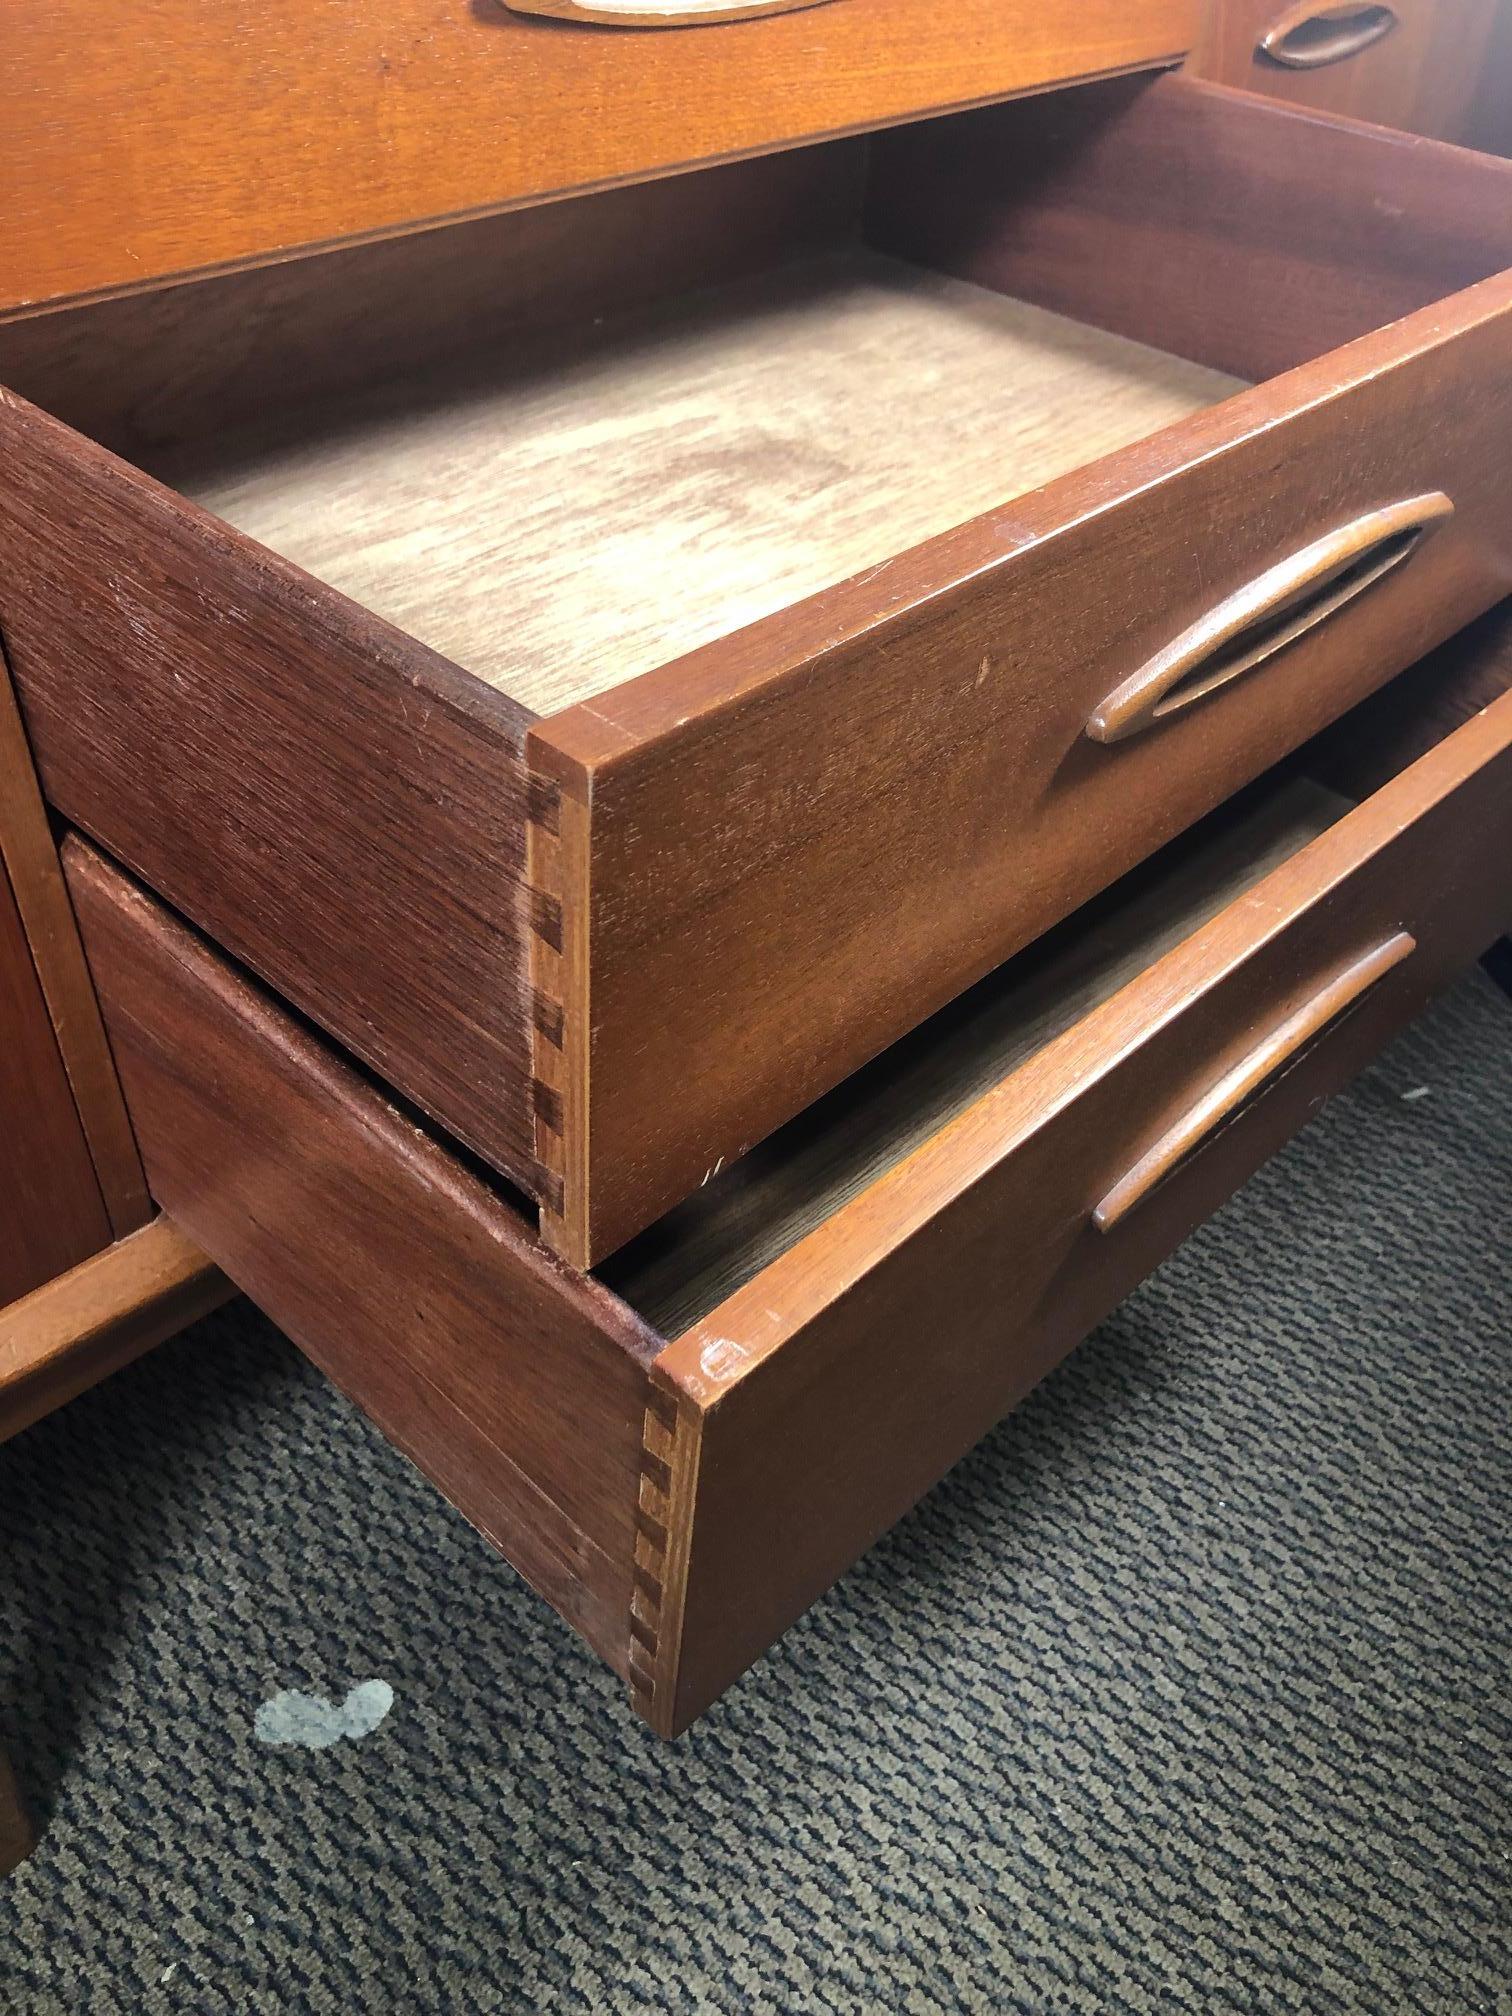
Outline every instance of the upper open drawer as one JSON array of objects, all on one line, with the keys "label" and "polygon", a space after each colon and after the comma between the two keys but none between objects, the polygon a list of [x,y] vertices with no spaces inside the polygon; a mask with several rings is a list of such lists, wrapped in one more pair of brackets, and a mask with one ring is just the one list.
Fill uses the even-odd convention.
[{"label": "upper open drawer", "polygon": [[64,345],[23,323],[0,346],[0,374],[174,480],[171,491],[15,399],[0,404],[0,625],[51,800],[359,1057],[542,1203],[545,1237],[579,1263],[608,1251],[1512,586],[1512,487],[1506,483],[1512,341],[1512,166],[1179,80],[1096,86],[895,132],[871,147],[861,248],[852,237],[860,157],[851,143],[535,212],[396,245],[79,312]]},{"label": "upper open drawer", "polygon": [[249,14],[178,0],[122,8],[56,0],[6,9],[0,183],[7,195],[0,314],[398,231],[1063,83],[1178,60],[1195,40],[1200,0],[848,0],[264,0]]}]

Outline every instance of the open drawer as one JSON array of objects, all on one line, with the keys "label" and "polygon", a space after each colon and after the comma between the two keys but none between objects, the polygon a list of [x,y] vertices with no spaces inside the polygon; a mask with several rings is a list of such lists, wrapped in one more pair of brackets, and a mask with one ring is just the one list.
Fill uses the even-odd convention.
[{"label": "open drawer", "polygon": [[533,1238],[522,1215],[85,842],[69,842],[67,870],[151,1183],[163,1206],[380,1424],[627,1679],[639,1710],[667,1733],[682,1727],[1512,916],[1512,690],[1356,806],[1304,776],[1270,778],[937,1017],[633,1243],[597,1280],[568,1271]]},{"label": "open drawer", "polygon": [[447,232],[1,331],[0,374],[131,451],[173,490],[15,398],[0,399],[0,625],[50,800],[292,1003],[540,1204],[545,1241],[580,1265],[599,1259],[1511,586],[1512,165],[1165,78],[1091,86],[809,152],[496,220],[461,258]]}]

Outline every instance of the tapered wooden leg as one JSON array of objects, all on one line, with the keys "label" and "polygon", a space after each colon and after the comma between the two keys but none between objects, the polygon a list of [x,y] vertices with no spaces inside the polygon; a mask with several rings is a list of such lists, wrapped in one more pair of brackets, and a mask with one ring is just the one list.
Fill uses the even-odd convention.
[{"label": "tapered wooden leg", "polygon": [[0,1751],[0,1876],[8,1873],[28,1855],[34,1845],[35,1837],[8,1759]]},{"label": "tapered wooden leg", "polygon": [[1512,997],[1512,935],[1501,937],[1482,957],[1483,968],[1505,993]]}]

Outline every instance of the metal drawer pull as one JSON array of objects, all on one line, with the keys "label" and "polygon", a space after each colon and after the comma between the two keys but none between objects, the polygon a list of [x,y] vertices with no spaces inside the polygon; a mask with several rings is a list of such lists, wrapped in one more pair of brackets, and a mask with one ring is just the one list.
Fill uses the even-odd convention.
[{"label": "metal drawer pull", "polygon": [[1250,671],[1333,614],[1408,558],[1427,532],[1454,512],[1450,498],[1436,491],[1372,511],[1277,564],[1200,619],[1107,696],[1088,719],[1085,732],[1095,742],[1111,744],[1148,729]]},{"label": "metal drawer pull", "polygon": [[1412,934],[1401,930],[1359,956],[1325,982],[1313,996],[1271,1032],[1220,1079],[1114,1184],[1091,1214],[1099,1232],[1112,1232],[1137,1206],[1240,1115],[1417,948]]},{"label": "metal drawer pull", "polygon": [[1392,6],[1381,4],[1321,6],[1306,4],[1289,9],[1261,38],[1256,53],[1283,67],[1304,70],[1321,68],[1356,55],[1390,34],[1400,24]]},{"label": "metal drawer pull", "polygon": [[570,22],[629,28],[657,28],[693,25],[705,25],[756,18],[826,4],[826,0],[503,0],[510,11]]}]

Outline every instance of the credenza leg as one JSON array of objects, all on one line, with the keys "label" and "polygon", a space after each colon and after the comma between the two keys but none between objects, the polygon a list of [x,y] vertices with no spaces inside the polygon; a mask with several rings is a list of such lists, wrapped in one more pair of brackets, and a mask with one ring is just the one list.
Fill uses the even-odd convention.
[{"label": "credenza leg", "polygon": [[1512,935],[1501,937],[1484,955],[1481,962],[1485,970],[1507,995],[1512,998]]},{"label": "credenza leg", "polygon": [[8,1873],[28,1855],[34,1845],[35,1838],[9,1759],[0,1751],[0,1876]]}]

